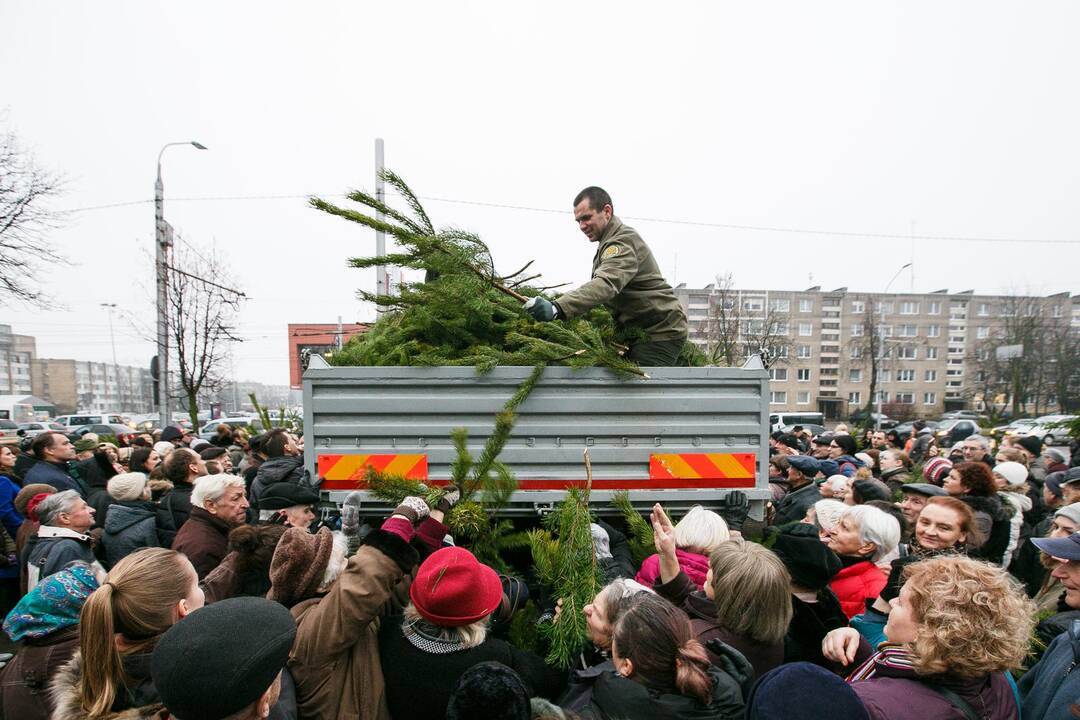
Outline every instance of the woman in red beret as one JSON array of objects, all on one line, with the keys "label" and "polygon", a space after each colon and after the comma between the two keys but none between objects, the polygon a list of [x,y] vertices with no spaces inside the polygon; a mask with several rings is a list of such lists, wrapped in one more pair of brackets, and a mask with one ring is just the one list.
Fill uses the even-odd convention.
[{"label": "woman in red beret", "polygon": [[502,602],[503,592],[497,572],[477,560],[469,551],[458,547],[445,547],[435,552],[422,563],[410,588],[410,602],[403,615],[386,619],[380,633],[380,654],[390,715],[395,718],[444,718],[451,690],[460,676],[473,666],[482,662],[497,661],[515,670],[526,684],[530,695],[555,700],[564,681],[563,673],[547,666],[539,656],[519,649],[505,641],[491,636],[488,631],[489,618]]}]

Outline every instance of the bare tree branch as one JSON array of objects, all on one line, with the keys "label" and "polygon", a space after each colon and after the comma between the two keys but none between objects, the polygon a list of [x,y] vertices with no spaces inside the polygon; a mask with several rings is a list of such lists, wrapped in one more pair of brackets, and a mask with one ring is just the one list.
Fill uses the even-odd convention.
[{"label": "bare tree branch", "polygon": [[64,183],[61,177],[38,166],[31,155],[22,146],[13,132],[1,132],[0,137],[0,305],[14,301],[43,307],[48,301],[41,289],[38,275],[44,265],[65,262],[64,258],[54,250],[48,239],[48,233],[59,225],[62,214],[47,207],[48,201],[62,192]]}]

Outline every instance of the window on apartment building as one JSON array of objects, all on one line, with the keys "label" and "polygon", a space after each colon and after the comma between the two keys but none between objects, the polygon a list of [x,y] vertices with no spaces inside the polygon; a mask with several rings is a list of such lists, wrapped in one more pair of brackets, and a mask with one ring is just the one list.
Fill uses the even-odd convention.
[{"label": "window on apartment building", "polygon": [[778,312],[790,312],[790,300],[786,299],[771,299],[769,303],[770,310]]},{"label": "window on apartment building", "polygon": [[788,378],[788,372],[787,368],[774,368],[769,369],[770,380],[775,381],[786,381]]},{"label": "window on apartment building", "polygon": [[978,327],[976,330],[976,339],[989,339],[990,331],[989,327]]},{"label": "window on apartment building", "polygon": [[1052,308],[1052,314],[1051,312],[1053,318],[1060,318],[1063,316],[1062,309],[1060,305],[1054,305]]},{"label": "window on apartment building", "polygon": [[810,381],[811,377],[811,370],[808,368],[798,368],[797,371],[797,381],[802,382],[806,382]]},{"label": "window on apartment building", "polygon": [[786,404],[787,400],[787,395],[786,391],[770,391],[770,404]]},{"label": "window on apartment building", "polygon": [[918,337],[918,326],[911,324],[903,324],[898,327],[898,335],[901,337]]},{"label": "window on apartment building", "polygon": [[882,390],[874,391],[873,400],[874,403],[882,402],[883,403],[888,401],[888,396],[887,392]]},{"label": "window on apartment building", "polygon": [[759,335],[763,333],[765,325],[764,320],[744,320],[741,324],[741,332],[745,335]]},{"label": "window on apartment building", "polygon": [[769,357],[779,359],[787,359],[789,356],[789,346],[785,344],[781,345],[774,345],[766,347],[765,350]]},{"label": "window on apartment building", "polygon": [[926,370],[924,374],[924,382],[936,382],[937,378],[937,370]]},{"label": "window on apartment building", "polygon": [[806,391],[799,391],[797,394],[797,404],[802,405],[808,405],[810,402],[810,392]]},{"label": "window on apartment building", "polygon": [[848,403],[856,406],[861,404],[861,391],[849,391],[848,396]]},{"label": "window on apartment building", "polygon": [[926,359],[930,360],[934,360],[938,359],[938,347],[927,347],[926,350]]},{"label": "window on apartment building", "polygon": [[863,314],[865,311],[865,303],[862,301],[851,301],[851,312],[854,314]]},{"label": "window on apartment building", "polygon": [[800,359],[808,359],[812,357],[811,351],[811,347],[807,345],[799,345],[797,348],[797,353],[796,357]]},{"label": "window on apartment building", "polygon": [[858,345],[852,345],[849,349],[849,357],[852,359],[861,359],[863,354],[863,350],[862,346]]},{"label": "window on apartment building", "polygon": [[914,345],[905,345],[897,347],[897,354],[898,358],[912,360],[917,359],[918,353],[918,348]]},{"label": "window on apartment building", "polygon": [[848,377],[848,381],[853,383],[857,383],[862,382],[862,369],[849,369]]},{"label": "window on apartment building", "polygon": [[745,298],[743,301],[743,309],[747,311],[761,311],[763,308],[763,300],[760,298]]},{"label": "window on apartment building", "polygon": [[935,338],[940,336],[940,325],[935,324],[927,326],[927,337]]},{"label": "window on apartment building", "polygon": [[774,321],[771,323],[772,333],[778,335],[790,335],[790,330],[789,323],[785,321]]},{"label": "window on apartment building", "polygon": [[981,370],[976,372],[975,381],[981,383],[986,381],[987,373]]},{"label": "window on apartment building", "polygon": [[914,404],[914,393],[908,392],[898,392],[895,396],[895,401],[900,404]]},{"label": "window on apartment building", "polygon": [[979,361],[985,361],[989,360],[991,354],[988,348],[981,348],[977,351],[976,356]]},{"label": "window on apartment building", "polygon": [[893,311],[893,302],[874,302],[874,310],[875,314],[891,314]]},{"label": "window on apartment building", "polygon": [[864,326],[860,323],[861,324],[853,324],[851,327],[851,337],[859,337],[863,335]]},{"label": "window on apartment building", "polygon": [[800,322],[798,325],[798,334],[801,336],[811,336],[813,333],[813,327],[812,323],[806,322]]},{"label": "window on apartment building", "polygon": [[923,405],[936,405],[936,392],[923,392]]},{"label": "window on apartment building", "polygon": [[912,301],[904,301],[900,303],[900,314],[905,315],[915,315],[919,313],[919,303]]},{"label": "window on apartment building", "polygon": [[900,382],[915,382],[915,370],[911,369],[899,369],[897,372],[897,380]]},{"label": "window on apartment building", "polygon": [[806,313],[813,312],[813,301],[809,299],[800,299],[799,302],[799,312]]},{"label": "window on apartment building", "polygon": [[941,312],[941,303],[938,301],[928,301],[927,313],[931,315],[939,315]]},{"label": "window on apartment building", "polygon": [[879,332],[882,337],[892,337],[894,328],[890,325],[879,325]]},{"label": "window on apartment building", "polygon": [[889,382],[891,374],[889,370],[879,369],[878,372],[878,382]]},{"label": "window on apartment building", "polygon": [[990,307],[989,303],[979,303],[977,306],[977,315],[982,316],[988,316],[990,313]]}]

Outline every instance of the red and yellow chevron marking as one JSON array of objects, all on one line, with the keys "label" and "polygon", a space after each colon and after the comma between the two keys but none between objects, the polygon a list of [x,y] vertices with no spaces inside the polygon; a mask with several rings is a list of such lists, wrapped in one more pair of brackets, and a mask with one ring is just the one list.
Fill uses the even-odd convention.
[{"label": "red and yellow chevron marking", "polygon": [[651,454],[649,478],[655,481],[684,480],[696,480],[729,481],[722,483],[724,487],[731,486],[730,481],[745,481],[745,486],[753,487],[756,471],[756,456],[752,453],[679,453],[677,454]]},{"label": "red and yellow chevron marking", "polygon": [[426,454],[378,454],[368,455],[358,454],[336,455],[324,454],[317,457],[317,475],[324,480],[320,487],[325,490],[346,489],[357,489],[359,480],[363,478],[369,466],[380,472],[401,476],[411,480],[428,480],[428,463]]}]

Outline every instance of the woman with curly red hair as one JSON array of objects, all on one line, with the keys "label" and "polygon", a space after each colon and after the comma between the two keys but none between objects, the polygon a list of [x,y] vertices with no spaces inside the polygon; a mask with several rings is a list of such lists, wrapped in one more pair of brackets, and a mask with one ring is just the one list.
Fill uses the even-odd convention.
[{"label": "woman with curly red hair", "polygon": [[[852,688],[860,697],[871,719],[918,720],[976,717],[988,720],[1015,720],[1020,714],[1006,671],[1020,667],[1026,657],[1034,621],[1034,606],[1013,579],[999,568],[958,555],[932,558],[909,566],[900,596],[894,600],[885,631],[888,643],[847,677]],[[859,641],[857,632],[847,627],[830,632],[822,645],[825,656],[844,665],[853,661]]]}]

